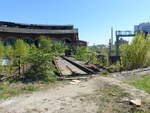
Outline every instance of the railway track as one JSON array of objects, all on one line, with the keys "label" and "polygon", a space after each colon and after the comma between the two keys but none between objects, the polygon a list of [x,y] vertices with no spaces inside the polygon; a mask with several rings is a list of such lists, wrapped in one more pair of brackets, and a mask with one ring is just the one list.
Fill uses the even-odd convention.
[{"label": "railway track", "polygon": [[[57,68],[59,71],[60,76],[65,77],[73,76],[77,76],[90,75],[99,73],[101,71],[94,65],[90,64],[86,64],[86,62],[80,61],[75,59],[71,57],[66,57],[64,56],[60,57],[61,56],[57,57],[56,58],[55,64]],[[143,68],[135,69],[130,71],[114,72],[110,72],[116,74],[118,73],[121,74],[120,76],[122,75],[132,73],[130,74],[135,73],[148,72],[149,74],[150,68],[150,67],[147,67]],[[103,68],[106,70],[108,69]]]},{"label": "railway track", "polygon": [[96,67],[96,66],[89,64],[84,63],[86,62],[82,62],[70,57],[63,57],[57,56],[55,62],[55,64],[57,68],[59,71],[60,76],[76,76],[89,75],[98,73],[99,71]]}]

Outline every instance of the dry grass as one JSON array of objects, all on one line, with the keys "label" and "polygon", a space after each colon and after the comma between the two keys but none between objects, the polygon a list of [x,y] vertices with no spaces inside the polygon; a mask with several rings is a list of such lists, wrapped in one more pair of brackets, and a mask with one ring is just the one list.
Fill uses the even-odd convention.
[{"label": "dry grass", "polygon": [[18,95],[24,93],[31,93],[31,92],[40,90],[47,89],[47,88],[55,86],[55,84],[53,83],[48,84],[44,83],[37,82],[33,83],[29,83],[15,82],[11,83],[7,81],[3,82],[0,82],[0,99],[6,99],[10,97]]},{"label": "dry grass", "polygon": [[92,94],[84,95],[81,95],[75,98],[79,98],[81,100],[79,101],[84,101],[96,103],[96,104],[99,108],[97,113],[149,113],[149,109],[147,108],[141,108],[141,107],[139,108],[129,104],[129,102],[125,101],[122,100],[125,98],[129,98],[129,94],[125,92],[118,87],[117,86],[113,86],[105,84],[98,90],[94,92],[96,93]]}]

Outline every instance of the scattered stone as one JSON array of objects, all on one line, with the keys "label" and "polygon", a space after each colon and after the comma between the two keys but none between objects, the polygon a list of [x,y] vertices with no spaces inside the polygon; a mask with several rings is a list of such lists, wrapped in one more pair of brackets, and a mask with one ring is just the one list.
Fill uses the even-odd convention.
[{"label": "scattered stone", "polygon": [[72,80],[73,82],[80,83],[82,81],[78,80]]},{"label": "scattered stone", "polygon": [[71,80],[73,81],[69,83],[75,85],[80,83],[82,81],[78,80]]},{"label": "scattered stone", "polygon": [[116,94],[112,93],[109,95],[114,96],[118,96]]},{"label": "scattered stone", "polygon": [[119,75],[113,74],[112,75],[113,77],[117,77]]},{"label": "scattered stone", "polygon": [[128,97],[124,97],[122,100],[122,102],[129,102],[129,98]]},{"label": "scattered stone", "polygon": [[43,101],[46,101],[47,99],[48,98],[44,98]]},{"label": "scattered stone", "polygon": [[48,112],[48,108],[44,108],[46,112],[47,110]]},{"label": "scattered stone", "polygon": [[74,82],[70,82],[70,84],[75,85],[77,84]]}]

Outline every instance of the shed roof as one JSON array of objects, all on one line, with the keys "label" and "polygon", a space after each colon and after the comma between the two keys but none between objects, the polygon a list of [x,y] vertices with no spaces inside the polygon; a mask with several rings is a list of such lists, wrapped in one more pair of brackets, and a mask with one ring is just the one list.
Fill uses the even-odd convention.
[{"label": "shed roof", "polygon": [[55,30],[41,29],[33,29],[23,28],[9,27],[0,27],[0,32],[16,33],[33,34],[74,34],[78,33],[78,30],[77,29],[67,30]]},{"label": "shed roof", "polygon": [[12,22],[0,21],[0,23],[7,24],[12,24],[16,25],[14,24],[19,25],[32,26],[62,26],[67,27],[68,26],[72,27],[74,26],[70,24],[66,25],[56,25],[42,24],[32,24],[20,23]]}]

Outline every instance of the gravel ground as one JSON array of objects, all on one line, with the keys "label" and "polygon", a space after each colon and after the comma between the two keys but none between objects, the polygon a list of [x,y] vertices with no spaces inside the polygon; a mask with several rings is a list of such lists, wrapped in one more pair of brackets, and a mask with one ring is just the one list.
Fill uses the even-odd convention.
[{"label": "gravel ground", "polygon": [[78,83],[72,84],[68,82],[67,84],[58,86],[54,88],[52,88],[42,91],[34,92],[31,94],[22,94],[18,96],[5,100],[1,100],[0,103],[0,113],[97,113],[99,108],[99,107],[96,102],[92,101],[82,101],[80,97],[84,95],[91,95],[97,93],[95,92],[101,89],[106,87],[104,86],[106,85],[110,85],[119,87],[125,91],[126,92],[130,94],[131,98],[139,98],[139,97],[150,102],[150,95],[144,92],[126,84],[121,81],[114,78],[109,77],[105,77],[97,76],[86,81],[82,81]]}]

